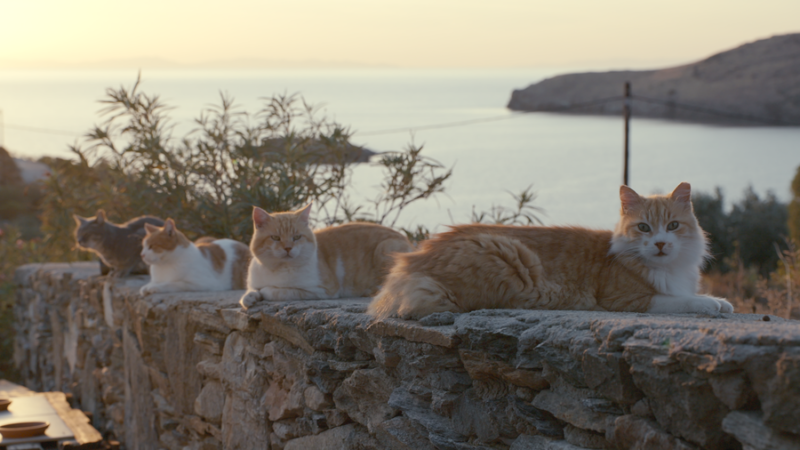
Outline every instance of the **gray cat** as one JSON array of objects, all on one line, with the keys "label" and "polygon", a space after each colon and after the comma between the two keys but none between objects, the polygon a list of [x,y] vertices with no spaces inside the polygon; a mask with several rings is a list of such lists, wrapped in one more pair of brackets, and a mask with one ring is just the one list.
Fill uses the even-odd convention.
[{"label": "gray cat", "polygon": [[101,260],[101,268],[103,263],[111,268],[114,276],[123,277],[132,274],[148,274],[148,266],[141,260],[142,241],[146,233],[143,224],[148,223],[162,227],[165,221],[152,216],[142,216],[131,220],[123,224],[117,225],[107,220],[104,210],[97,210],[96,217],[86,218],[77,215],[73,216],[78,226],[75,232],[76,243],[79,249],[97,254]]}]

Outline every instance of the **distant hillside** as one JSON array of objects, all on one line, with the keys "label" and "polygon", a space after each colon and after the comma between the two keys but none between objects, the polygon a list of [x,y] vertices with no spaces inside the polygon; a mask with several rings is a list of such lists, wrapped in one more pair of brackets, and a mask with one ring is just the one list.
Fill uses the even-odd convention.
[{"label": "distant hillside", "polygon": [[[599,99],[622,95],[624,82],[631,81],[633,95],[675,102],[671,106],[636,100],[633,104],[633,115],[681,120],[741,124],[759,124],[759,122],[732,118],[681,108],[683,104],[724,111],[734,115],[743,115],[761,118],[766,123],[789,125],[800,125],[800,33],[772,37],[743,45],[692,64],[658,70],[642,71],[621,71],[567,74],[549,78],[520,90],[514,90],[508,105],[508,109],[524,111],[553,111]],[[601,105],[574,109],[568,112],[587,114],[621,114],[622,102],[612,102]]]}]

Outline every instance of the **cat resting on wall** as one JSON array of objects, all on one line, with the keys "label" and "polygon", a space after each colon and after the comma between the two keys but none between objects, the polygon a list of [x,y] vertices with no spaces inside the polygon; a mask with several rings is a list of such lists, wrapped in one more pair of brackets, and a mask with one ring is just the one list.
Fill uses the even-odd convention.
[{"label": "cat resting on wall", "polygon": [[379,318],[397,315],[403,318],[419,318],[435,312],[463,312],[489,308],[629,311],[659,313],[730,313],[734,308],[725,300],[698,294],[701,266],[708,256],[706,238],[694,215],[689,183],[681,183],[670,195],[642,197],[627,186],[620,187],[621,218],[614,232],[572,227],[521,227],[479,224],[458,226],[423,243],[418,251],[397,256],[397,261],[381,291],[369,306],[369,313]]},{"label": "cat resting on wall", "polygon": [[143,240],[142,258],[150,267],[151,281],[140,289],[140,294],[186,291],[220,291],[245,288],[246,273],[250,258],[250,251],[245,244],[229,239],[215,239],[204,237],[193,243],[178,229],[172,219],[168,219],[163,227],[145,224],[146,236]]},{"label": "cat resting on wall", "polygon": [[144,228],[145,224],[163,225],[163,220],[152,216],[141,216],[119,225],[107,221],[105,211],[101,209],[97,211],[95,217],[89,218],[73,215],[77,225],[75,235],[77,246],[80,250],[93,252],[99,256],[102,262],[113,269],[113,275],[123,277],[132,273],[139,274],[146,274],[149,270],[140,257],[142,246],[142,240],[146,234]]},{"label": "cat resting on wall", "polygon": [[325,228],[314,232],[309,225],[310,204],[299,211],[269,214],[261,208],[253,208],[254,233],[250,246],[253,257],[250,264],[247,283],[248,290],[239,302],[245,310],[262,300],[328,299],[332,298],[372,296],[378,290],[393,263],[392,254],[411,251],[412,247],[405,236],[389,228],[371,223],[351,223]]}]

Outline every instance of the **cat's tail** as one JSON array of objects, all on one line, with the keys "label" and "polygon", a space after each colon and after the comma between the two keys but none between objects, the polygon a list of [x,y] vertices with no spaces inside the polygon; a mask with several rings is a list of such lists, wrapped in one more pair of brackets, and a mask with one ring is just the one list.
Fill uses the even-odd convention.
[{"label": "cat's tail", "polygon": [[374,266],[378,268],[381,273],[381,277],[385,277],[390,271],[396,262],[395,258],[401,254],[413,251],[412,247],[406,238],[398,235],[398,238],[384,240],[377,245],[374,252],[373,261]]},{"label": "cat's tail", "polygon": [[396,266],[388,276],[384,285],[369,306],[367,313],[378,319],[383,319],[395,315],[405,319],[418,319],[433,313],[446,311],[455,312],[463,312],[451,299],[453,294],[443,286],[430,277],[419,273],[407,273]]}]

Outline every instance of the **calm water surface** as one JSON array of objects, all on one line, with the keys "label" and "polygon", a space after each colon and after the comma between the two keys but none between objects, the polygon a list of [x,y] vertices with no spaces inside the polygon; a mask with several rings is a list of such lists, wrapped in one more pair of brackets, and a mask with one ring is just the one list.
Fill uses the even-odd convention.
[{"label": "calm water surface", "polygon": [[[622,122],[619,118],[542,114],[514,114],[504,108],[512,90],[563,71],[556,69],[504,70],[436,70],[362,69],[354,70],[189,71],[185,70],[144,71],[142,89],[172,104],[177,136],[193,128],[191,122],[203,106],[218,102],[220,90],[232,94],[244,109],[254,113],[262,104],[260,98],[274,93],[301,92],[311,104],[324,104],[325,114],[357,131],[353,140],[375,150],[401,150],[412,138],[409,132],[369,135],[373,131],[508,115],[509,119],[458,127],[415,131],[414,142],[425,145],[424,153],[454,168],[454,174],[447,187],[447,196],[407,209],[397,225],[423,224],[440,229],[442,224],[467,221],[472,208],[487,209],[493,204],[512,206],[507,190],[517,192],[532,184],[538,195],[536,205],[545,209],[545,224],[571,224],[607,228],[615,223],[619,207],[617,194],[622,172]],[[771,189],[784,201],[789,199],[789,184],[800,162],[800,128],[749,127],[739,128],[636,119],[634,110],[631,139],[631,185],[641,193],[668,192],[681,181],[690,181],[695,190],[710,191],[720,185],[729,199],[739,199],[746,186],[752,185],[760,195]],[[17,156],[68,155],[67,147],[98,121],[99,102],[107,87],[133,84],[136,71],[73,71],[0,71],[0,104],[6,125],[3,139],[6,147]],[[371,199],[381,178],[378,169],[361,165],[355,175],[356,195]],[[15,129],[12,124],[69,131],[75,135],[46,134]]]}]

